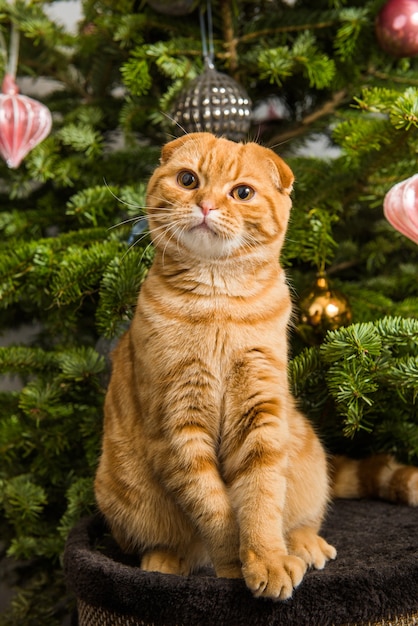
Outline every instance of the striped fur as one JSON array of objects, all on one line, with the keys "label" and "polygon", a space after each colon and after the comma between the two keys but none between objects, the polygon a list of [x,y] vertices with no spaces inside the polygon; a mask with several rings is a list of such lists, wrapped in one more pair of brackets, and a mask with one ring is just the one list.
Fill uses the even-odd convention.
[{"label": "striped fur", "polygon": [[418,506],[418,468],[401,464],[388,454],[381,454],[360,460],[355,460],[340,456],[336,456],[330,460],[330,476],[332,477],[334,497],[353,498],[378,498],[392,502]]},{"label": "striped fur", "polygon": [[308,566],[322,568],[337,552],[317,534],[331,494],[325,453],[309,422],[298,412],[287,386],[287,327],[292,308],[283,270],[278,262],[291,206],[292,171],[275,153],[254,143],[239,144],[204,133],[188,135],[169,143],[162,149],[161,163],[149,181],[147,198],[148,218],[156,252],[154,263],[142,288],[133,322],[113,354],[113,371],[106,399],[103,447],[95,484],[98,505],[108,520],[115,538],[125,550],[141,553],[143,569],[184,575],[211,561],[218,576],[243,577],[255,596],[286,599],[300,582]]}]

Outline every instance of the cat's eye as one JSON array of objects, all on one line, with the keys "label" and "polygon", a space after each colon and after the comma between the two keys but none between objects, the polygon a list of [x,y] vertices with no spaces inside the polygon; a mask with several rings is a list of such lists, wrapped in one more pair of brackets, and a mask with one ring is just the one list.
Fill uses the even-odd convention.
[{"label": "cat's eye", "polygon": [[232,189],[231,194],[234,199],[240,201],[246,201],[251,199],[255,194],[255,192],[253,188],[247,185],[238,185]]},{"label": "cat's eye", "polygon": [[187,170],[184,170],[178,173],[177,180],[178,184],[182,187],[189,189],[196,189],[199,185],[199,180],[197,176],[191,171]]}]

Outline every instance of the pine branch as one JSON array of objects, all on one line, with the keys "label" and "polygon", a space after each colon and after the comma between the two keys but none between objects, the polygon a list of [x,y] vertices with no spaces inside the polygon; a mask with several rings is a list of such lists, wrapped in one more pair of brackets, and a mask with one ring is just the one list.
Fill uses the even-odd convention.
[{"label": "pine branch", "polygon": [[271,147],[279,146],[295,138],[305,134],[318,120],[331,115],[343,104],[347,96],[347,90],[340,90],[332,95],[331,99],[322,104],[314,111],[304,116],[300,122],[292,128],[283,132],[277,134],[268,140],[268,145]]},{"label": "pine branch", "polygon": [[400,76],[393,73],[384,72],[376,69],[370,66],[367,71],[369,75],[385,82],[390,82],[406,86],[413,86],[418,87],[418,79],[415,79],[404,72]]},{"label": "pine branch", "polygon": [[235,35],[233,19],[233,12],[230,0],[220,0],[220,10],[222,21],[224,46],[226,50],[226,57],[228,61],[228,65],[231,76],[237,80],[239,79],[238,72],[239,63],[238,56],[238,41]]},{"label": "pine branch", "polygon": [[145,278],[153,257],[153,250],[150,246],[143,248],[136,246],[123,258],[117,257],[110,261],[103,276],[100,287],[100,299],[96,313],[97,326],[102,335],[107,338],[112,338],[120,334],[125,328],[128,321],[132,318],[141,284]]},{"label": "pine branch", "polygon": [[[380,451],[391,452],[410,461],[418,460],[418,356],[418,320],[395,317],[386,317],[375,322],[356,324],[334,331],[328,332],[320,348],[309,348],[293,359],[290,370],[293,389],[307,411],[318,425],[332,449],[336,451],[356,449],[357,455]],[[312,384],[311,375],[322,376],[327,388],[328,398],[325,402],[323,386]],[[389,422],[397,437],[387,438],[387,431]],[[328,404],[331,397],[334,405]],[[353,445],[347,443],[351,438]]]}]

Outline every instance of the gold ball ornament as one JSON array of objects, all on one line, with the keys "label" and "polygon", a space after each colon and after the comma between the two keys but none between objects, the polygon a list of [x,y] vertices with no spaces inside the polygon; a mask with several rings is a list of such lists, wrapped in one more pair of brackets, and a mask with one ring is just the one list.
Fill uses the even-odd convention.
[{"label": "gold ball ornament", "polygon": [[352,318],[352,312],[347,298],[339,291],[330,287],[328,280],[324,274],[319,274],[317,277],[313,286],[301,294],[299,305],[300,313],[300,324],[309,326],[317,337],[322,336],[329,330],[335,330],[343,326],[350,325]]}]

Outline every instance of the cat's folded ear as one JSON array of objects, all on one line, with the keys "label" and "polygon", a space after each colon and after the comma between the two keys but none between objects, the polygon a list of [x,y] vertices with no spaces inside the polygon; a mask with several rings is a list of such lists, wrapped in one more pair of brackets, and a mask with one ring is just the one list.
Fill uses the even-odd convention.
[{"label": "cat's folded ear", "polygon": [[278,187],[279,190],[287,194],[290,194],[293,188],[294,178],[293,172],[283,159],[271,150],[268,150],[269,153],[268,160],[271,166],[271,172],[274,184]]},{"label": "cat's folded ear", "polygon": [[160,162],[162,166],[169,160],[176,150],[186,143],[191,140],[195,140],[205,135],[208,137],[211,136],[209,133],[190,133],[182,136],[165,144],[162,149],[161,153]]}]

